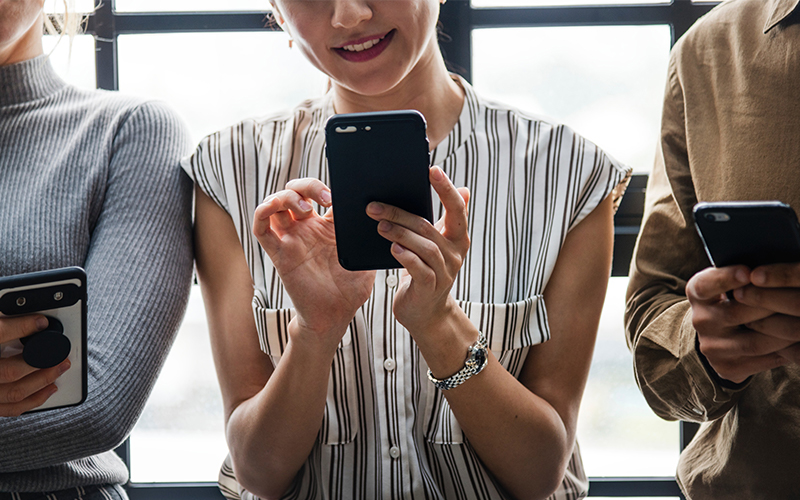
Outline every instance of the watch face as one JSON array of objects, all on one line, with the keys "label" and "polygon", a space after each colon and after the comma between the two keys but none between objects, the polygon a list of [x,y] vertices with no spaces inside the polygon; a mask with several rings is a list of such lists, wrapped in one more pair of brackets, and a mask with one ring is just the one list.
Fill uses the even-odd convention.
[{"label": "watch face", "polygon": [[485,359],[486,361],[487,354],[485,349],[478,349],[475,353],[475,360],[477,365],[480,366],[484,363]]}]

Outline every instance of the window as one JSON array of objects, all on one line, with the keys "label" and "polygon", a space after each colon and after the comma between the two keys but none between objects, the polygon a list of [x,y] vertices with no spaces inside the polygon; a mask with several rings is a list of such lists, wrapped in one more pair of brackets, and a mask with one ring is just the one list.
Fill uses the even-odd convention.
[{"label": "window", "polygon": [[[669,46],[699,17],[712,8],[714,3],[685,0],[475,0],[450,0],[442,7],[443,49],[450,66],[475,84],[483,94],[568,124],[640,173],[649,171],[655,149]],[[97,7],[87,24],[87,35],[77,37],[68,67],[64,41],[51,55],[57,68],[71,83],[124,91],[167,101],[186,118],[194,140],[247,116],[260,115],[293,106],[301,99],[324,91],[326,80],[286,44],[286,38],[270,20],[267,0],[106,0]],[[618,214],[614,272],[609,288],[578,432],[594,498],[617,497],[677,498],[679,492],[673,476],[684,428],[655,418],[634,385],[629,352],[625,346],[621,316],[628,263],[637,228],[644,175],[635,178],[625,198],[630,206]],[[143,416],[128,442],[118,450],[132,469],[130,494],[133,499],[221,498],[213,483],[225,452],[221,402],[212,363],[200,293],[194,287],[183,327]],[[201,65],[207,70],[200,76],[194,69]]]},{"label": "window", "polygon": [[[662,99],[670,44],[670,30],[668,25],[647,25],[643,26],[611,26],[488,28],[474,30],[472,34],[472,62],[473,84],[485,95],[569,125],[579,133],[598,144],[608,153],[634,168],[637,173],[647,173],[652,165],[659,130]],[[530,48],[523,52],[507,48]]]}]

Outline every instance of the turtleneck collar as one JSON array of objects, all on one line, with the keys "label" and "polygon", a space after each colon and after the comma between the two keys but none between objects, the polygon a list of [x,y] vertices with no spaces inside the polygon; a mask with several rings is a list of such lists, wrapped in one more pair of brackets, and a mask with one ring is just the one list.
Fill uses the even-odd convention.
[{"label": "turtleneck collar", "polygon": [[2,107],[29,102],[49,96],[62,89],[66,84],[54,71],[50,62],[45,55],[44,55],[18,63],[0,67],[0,107]]}]

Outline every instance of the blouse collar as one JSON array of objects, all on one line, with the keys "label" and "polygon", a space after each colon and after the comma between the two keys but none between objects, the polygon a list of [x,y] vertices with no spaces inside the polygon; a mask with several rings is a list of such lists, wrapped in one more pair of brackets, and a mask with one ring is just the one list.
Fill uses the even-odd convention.
[{"label": "blouse collar", "polygon": [[448,158],[452,155],[464,144],[468,141],[474,130],[478,119],[478,99],[473,89],[469,83],[458,75],[453,75],[454,79],[464,91],[465,97],[461,113],[458,121],[445,139],[439,143],[431,153],[431,165],[440,165]]}]

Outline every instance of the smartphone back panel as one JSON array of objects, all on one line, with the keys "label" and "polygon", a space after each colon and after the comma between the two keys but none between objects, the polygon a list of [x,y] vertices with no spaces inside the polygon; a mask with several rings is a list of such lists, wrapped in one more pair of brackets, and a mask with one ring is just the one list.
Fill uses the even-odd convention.
[{"label": "smartphone back panel", "polygon": [[424,118],[419,112],[410,110],[336,115],[330,118],[326,126],[326,153],[328,162],[338,257],[340,264],[347,270],[387,269],[402,267],[390,253],[391,243],[377,232],[377,222],[366,215],[366,207],[372,200],[392,205],[425,218],[431,222],[433,217],[429,176],[430,158]]},{"label": "smartphone back panel", "polygon": [[712,264],[716,267],[742,264],[752,268],[768,264],[800,261],[800,227],[794,210],[784,203],[773,201],[769,202],[733,202],[699,203],[694,208],[695,223]]},{"label": "smartphone back panel", "polygon": [[[71,267],[0,278],[0,316],[14,316],[32,314],[41,314],[51,319],[51,325],[44,331],[21,340],[16,340],[0,345],[0,358],[21,354],[30,365],[30,359],[56,363],[64,358],[52,359],[53,353],[50,347],[57,351],[63,348],[63,354],[70,360],[71,368],[54,382],[58,389],[45,403],[31,411],[39,411],[77,405],[85,401],[87,390],[86,315],[87,311],[86,276],[83,268]],[[33,358],[27,357],[33,352]]]}]

